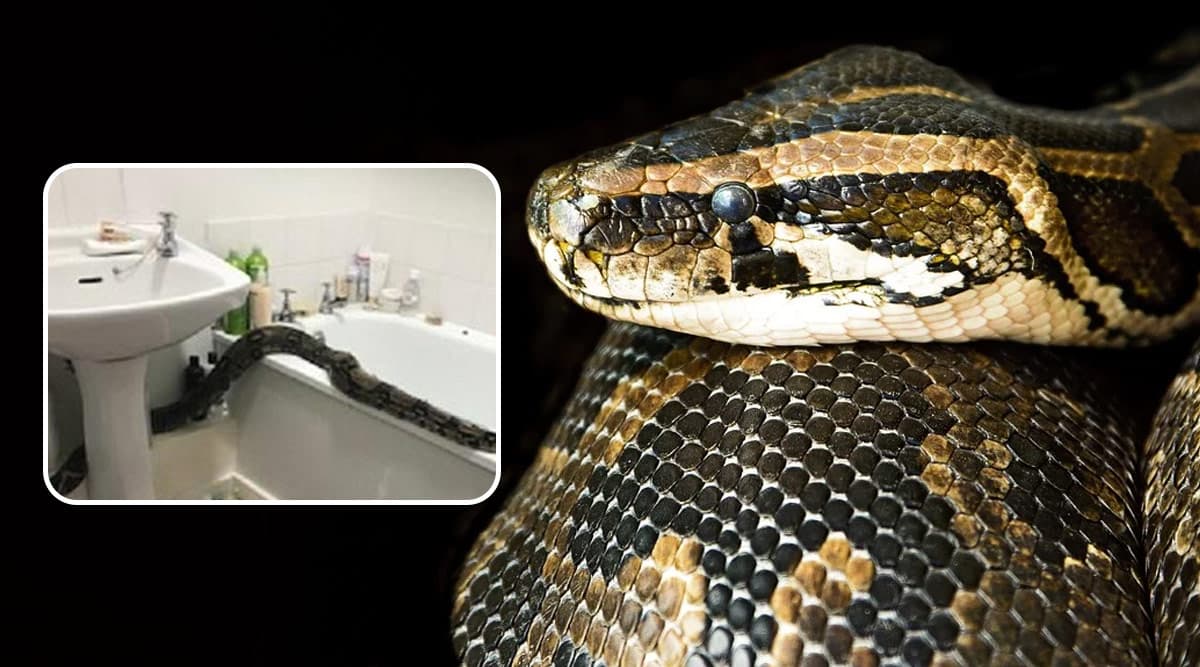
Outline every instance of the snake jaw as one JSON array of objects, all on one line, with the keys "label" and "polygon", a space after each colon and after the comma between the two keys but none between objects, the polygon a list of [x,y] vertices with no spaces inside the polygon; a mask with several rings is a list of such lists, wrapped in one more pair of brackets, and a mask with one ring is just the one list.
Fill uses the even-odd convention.
[{"label": "snake jaw", "polygon": [[584,250],[583,253],[596,267],[600,273],[602,279],[607,281],[606,268],[606,258],[604,254],[595,250]]}]

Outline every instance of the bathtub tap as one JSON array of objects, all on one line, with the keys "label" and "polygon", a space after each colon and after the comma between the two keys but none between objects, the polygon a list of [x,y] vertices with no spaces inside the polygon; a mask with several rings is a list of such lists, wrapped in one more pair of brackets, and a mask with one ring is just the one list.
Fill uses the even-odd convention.
[{"label": "bathtub tap", "polygon": [[289,288],[285,288],[280,291],[283,293],[283,302],[280,310],[276,317],[277,322],[291,323],[295,321],[295,312],[292,308],[290,302],[290,297],[296,290]]}]

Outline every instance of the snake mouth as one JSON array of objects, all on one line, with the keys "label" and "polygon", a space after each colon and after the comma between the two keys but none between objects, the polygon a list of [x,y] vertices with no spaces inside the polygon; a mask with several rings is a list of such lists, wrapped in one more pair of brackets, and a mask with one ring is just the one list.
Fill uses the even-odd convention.
[{"label": "snake mouth", "polygon": [[[798,283],[778,284],[758,289],[736,290],[722,289],[709,291],[703,294],[692,294],[681,291],[665,298],[644,293],[633,295],[614,288],[613,280],[619,277],[609,275],[604,256],[550,237],[540,239],[541,255],[548,272],[558,287],[573,300],[586,306],[592,302],[608,304],[624,304],[636,308],[642,305],[669,305],[710,301],[731,301],[768,292],[778,292],[790,298],[818,296],[825,305],[847,305],[879,306],[895,296],[883,280],[876,278],[834,280],[817,284]],[[638,276],[627,276],[635,281],[646,279]]]}]

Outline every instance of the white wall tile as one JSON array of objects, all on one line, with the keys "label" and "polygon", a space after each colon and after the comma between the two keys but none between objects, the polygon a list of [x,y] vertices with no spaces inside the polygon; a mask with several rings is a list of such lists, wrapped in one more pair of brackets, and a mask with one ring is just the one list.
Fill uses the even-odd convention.
[{"label": "white wall tile", "polygon": [[490,334],[495,335],[498,327],[497,318],[497,294],[494,286],[489,287],[480,285],[476,292],[475,314],[477,321],[472,327]]},{"label": "white wall tile", "polygon": [[[420,286],[421,292],[420,301],[416,308],[420,312],[435,314],[442,314],[443,306],[442,288],[445,277],[439,272],[421,269]],[[409,268],[405,268],[402,275],[407,279]]]},{"label": "white wall tile", "polygon": [[[372,247],[390,254],[391,276],[398,276],[396,267],[402,265],[408,266],[414,261],[419,253],[414,252],[413,241],[413,229],[418,223],[406,217],[382,213],[374,213],[374,238]],[[398,286],[403,281],[397,282],[389,278],[390,284]]]},{"label": "white wall tile", "polygon": [[391,169],[379,168],[374,170],[371,197],[371,207],[378,211],[409,216],[418,220],[440,220],[489,233],[495,234],[498,194],[489,176],[473,168],[451,168]]},{"label": "white wall tile", "polygon": [[411,228],[411,247],[410,251],[412,264],[425,271],[441,273],[447,273],[448,265],[447,259],[448,241],[448,236],[444,227],[438,225],[417,223]]},{"label": "white wall tile", "polygon": [[292,221],[290,218],[273,217],[254,220],[250,225],[249,247],[258,246],[267,257],[271,267],[293,263],[293,259],[290,255],[291,242],[289,241],[290,229]]},{"label": "white wall tile", "polygon": [[297,263],[306,263],[319,261],[329,256],[331,252],[329,248],[329,242],[324,233],[324,225],[323,218],[319,216],[299,216],[291,219],[288,226],[286,239],[287,251],[290,261]]},{"label": "white wall tile", "polygon": [[369,247],[373,246],[374,228],[371,216],[362,212],[325,215],[324,228],[324,236],[329,252],[325,258],[341,257],[347,264],[360,247],[365,246]]},{"label": "white wall tile", "polygon": [[225,258],[231,249],[235,250],[244,257],[249,249],[246,243],[248,232],[248,225],[241,221],[212,221],[205,225],[204,245],[207,249],[220,257]]},{"label": "white wall tile", "polygon": [[469,281],[483,281],[485,277],[490,278],[490,258],[492,242],[491,235],[475,230],[468,230],[461,228],[448,229],[447,237],[446,272],[450,275]]},{"label": "white wall tile", "polygon": [[301,168],[178,168],[128,168],[123,170],[129,217],[153,218],[159,210],[171,210],[179,215],[180,231],[186,237],[199,238],[203,221],[220,218],[309,215],[329,211],[366,209],[369,203],[372,176],[371,169]]},{"label": "white wall tile", "polygon": [[476,302],[476,296],[474,292],[474,284],[460,279],[449,277],[443,286],[440,313],[442,317],[449,321],[467,324],[471,327],[474,319],[474,313]]},{"label": "white wall tile", "polygon": [[65,190],[63,186],[63,180],[60,173],[49,182],[49,187],[45,194],[46,198],[46,206],[47,226],[54,227],[69,226],[70,222],[67,215]]},{"label": "white wall tile", "polygon": [[80,167],[66,170],[59,175],[65,197],[64,206],[68,223],[73,226],[94,225],[102,218],[123,219],[126,213],[125,199],[122,184],[122,170],[118,169],[84,168]]},{"label": "white wall tile", "polygon": [[279,265],[336,262],[343,271],[359,247],[363,245],[371,246],[372,231],[365,213],[344,213],[309,216],[266,217],[219,219],[205,224],[205,244],[209,250],[223,255],[230,248],[236,248],[241,255],[248,254],[255,245],[260,246],[268,258],[272,270]]}]

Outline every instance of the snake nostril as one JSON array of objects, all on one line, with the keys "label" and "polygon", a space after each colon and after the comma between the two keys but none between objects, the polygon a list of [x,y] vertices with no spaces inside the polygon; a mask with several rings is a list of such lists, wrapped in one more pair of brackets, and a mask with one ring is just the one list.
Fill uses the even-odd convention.
[{"label": "snake nostril", "polygon": [[572,163],[563,163],[549,168],[542,172],[530,191],[527,202],[526,220],[531,237],[536,241],[550,237],[578,245],[586,228],[588,217],[570,203],[575,192],[574,177],[576,166]]},{"label": "snake nostril", "polygon": [[564,241],[574,246],[581,245],[583,236],[589,225],[589,219],[576,205],[564,200],[556,200],[548,206],[546,211],[547,227],[551,235],[560,241]]}]

